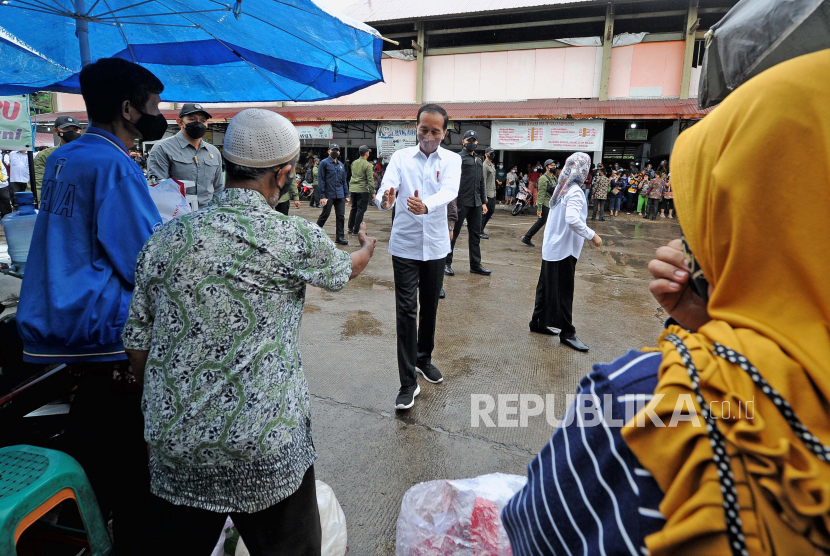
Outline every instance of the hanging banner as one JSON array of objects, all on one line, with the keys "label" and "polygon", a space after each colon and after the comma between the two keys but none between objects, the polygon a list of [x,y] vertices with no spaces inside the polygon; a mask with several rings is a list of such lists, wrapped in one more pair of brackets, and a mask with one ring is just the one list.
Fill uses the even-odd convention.
[{"label": "hanging banner", "polygon": [[333,139],[333,129],[331,123],[296,123],[295,127],[299,135],[299,139],[322,139],[329,140]]},{"label": "hanging banner", "polygon": [[0,150],[32,150],[33,143],[32,128],[29,113],[28,97],[24,95],[14,95],[10,96],[0,97]]},{"label": "hanging banner", "polygon": [[537,150],[560,151],[602,151],[604,128],[604,120],[493,120],[491,130],[491,147],[497,150]]},{"label": "hanging banner", "polygon": [[400,122],[398,123],[379,123],[377,127],[376,136],[377,151],[378,155],[385,158],[392,155],[394,152],[403,148],[417,145],[416,128],[416,122]]}]

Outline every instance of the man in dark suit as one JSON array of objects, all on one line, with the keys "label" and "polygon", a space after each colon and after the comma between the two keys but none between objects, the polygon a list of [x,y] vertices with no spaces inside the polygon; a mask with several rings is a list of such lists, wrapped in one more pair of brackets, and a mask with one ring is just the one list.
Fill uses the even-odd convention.
[{"label": "man in dark suit", "polygon": [[477,133],[471,129],[464,134],[463,147],[461,152],[462,170],[457,202],[458,216],[451,244],[451,251],[447,257],[444,272],[448,276],[454,275],[452,264],[454,247],[463,223],[466,219],[469,236],[469,248],[470,272],[488,277],[492,272],[481,265],[480,241],[483,215],[487,213],[487,200],[485,189],[483,171],[483,158],[475,155],[475,150],[478,144]]},{"label": "man in dark suit", "polygon": [[340,147],[336,144],[332,143],[329,148],[329,157],[319,163],[318,184],[321,202],[323,209],[317,221],[317,225],[321,227],[325,225],[333,206],[336,214],[336,238],[335,243],[342,245],[349,245],[344,235],[345,219],[345,204],[349,194],[346,178],[346,170],[344,164],[338,160],[340,156]]}]

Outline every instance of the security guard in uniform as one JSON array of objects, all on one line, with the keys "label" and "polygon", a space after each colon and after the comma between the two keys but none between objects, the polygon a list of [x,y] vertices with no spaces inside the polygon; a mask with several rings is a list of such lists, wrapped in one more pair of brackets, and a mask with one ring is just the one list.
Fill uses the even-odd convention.
[{"label": "security guard in uniform", "polygon": [[537,200],[536,204],[537,212],[537,220],[526,233],[521,238],[522,243],[532,247],[536,246],[531,240],[536,233],[544,226],[547,221],[549,210],[549,202],[557,185],[556,168],[556,164],[552,159],[548,159],[545,163],[546,172],[540,177],[537,183]]},{"label": "security guard in uniform", "polygon": [[335,243],[342,245],[349,245],[344,236],[345,218],[345,203],[349,193],[346,178],[346,173],[344,163],[339,161],[340,149],[337,144],[332,143],[329,148],[329,156],[318,165],[318,180],[321,202],[323,209],[317,221],[317,225],[322,228],[325,224],[333,207],[336,215],[336,236]]},{"label": "security guard in uniform", "polygon": [[195,186],[188,187],[185,194],[198,196],[199,207],[203,207],[212,200],[214,196],[223,189],[221,155],[218,149],[202,140],[207,130],[207,121],[211,116],[200,104],[186,103],[181,108],[177,122],[181,130],[175,136],[159,141],[152,149],[149,156],[147,170],[148,176],[154,176],[159,180],[173,178],[178,180],[195,182]]},{"label": "security guard in uniform", "polygon": [[461,230],[461,226],[466,218],[469,237],[469,248],[470,272],[486,276],[490,275],[491,271],[481,266],[480,242],[483,214],[487,213],[487,199],[485,191],[483,168],[483,158],[475,154],[475,150],[478,143],[477,134],[474,130],[469,130],[464,134],[463,147],[461,152],[462,170],[457,201],[458,217],[451,243],[451,250],[446,259],[444,274],[450,276],[454,275],[452,264],[454,247]]}]

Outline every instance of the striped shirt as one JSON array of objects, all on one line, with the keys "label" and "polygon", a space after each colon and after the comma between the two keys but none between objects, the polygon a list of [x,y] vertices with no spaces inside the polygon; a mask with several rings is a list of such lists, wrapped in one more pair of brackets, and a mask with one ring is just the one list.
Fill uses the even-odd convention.
[{"label": "striped shirt", "polygon": [[645,537],[662,529],[665,521],[659,510],[663,495],[650,473],[641,466],[622,438],[621,426],[647,404],[657,384],[657,373],[662,354],[631,351],[613,363],[594,365],[593,372],[581,380],[575,402],[568,410],[562,423],[550,441],[528,465],[528,483],[504,508],[502,517],[515,556],[568,555],[623,555],[640,556],[649,554],[644,542]]}]

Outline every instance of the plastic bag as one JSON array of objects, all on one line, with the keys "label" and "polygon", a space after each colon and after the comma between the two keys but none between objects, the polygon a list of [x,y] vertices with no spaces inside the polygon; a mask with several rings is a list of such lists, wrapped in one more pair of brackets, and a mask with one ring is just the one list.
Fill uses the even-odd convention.
[{"label": "plastic bag", "polygon": [[149,187],[150,195],[158,210],[164,224],[179,216],[192,212],[191,206],[187,200],[184,193],[184,183],[170,178],[169,178]]},{"label": "plastic bag", "polygon": [[225,549],[225,544],[229,530],[233,529],[234,525],[230,517],[227,517],[219,539],[211,555],[212,556],[226,556]]},{"label": "plastic bag", "polygon": [[432,481],[416,485],[409,489],[403,498],[397,523],[396,544],[396,556],[513,556],[506,532],[500,518],[501,511],[511,497],[526,484],[527,478],[522,476],[494,473],[470,479]]},{"label": "plastic bag", "polygon": [[[316,492],[322,531],[322,545],[321,556],[343,556],[348,552],[347,541],[347,531],[345,515],[331,487],[322,481],[316,479]],[[246,548],[241,538],[237,546],[235,556],[250,556]]]}]

